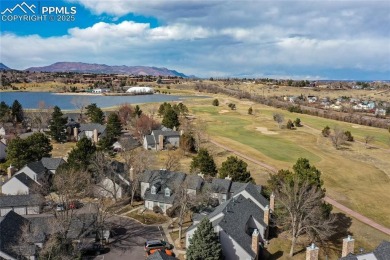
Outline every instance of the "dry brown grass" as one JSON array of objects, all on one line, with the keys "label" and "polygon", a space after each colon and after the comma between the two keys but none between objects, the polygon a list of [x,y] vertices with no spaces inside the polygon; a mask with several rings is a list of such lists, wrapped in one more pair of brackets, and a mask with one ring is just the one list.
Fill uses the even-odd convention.
[{"label": "dry brown grass", "polygon": [[52,152],[52,157],[64,157],[71,151],[74,146],[75,148],[76,143],[75,142],[71,142],[61,143],[52,142],[53,149]]}]

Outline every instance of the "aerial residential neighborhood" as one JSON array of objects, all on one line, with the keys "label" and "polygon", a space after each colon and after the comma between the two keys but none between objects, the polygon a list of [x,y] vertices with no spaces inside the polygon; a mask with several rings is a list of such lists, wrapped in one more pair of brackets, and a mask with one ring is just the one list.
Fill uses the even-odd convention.
[{"label": "aerial residential neighborhood", "polygon": [[0,260],[335,260],[390,260],[390,21],[390,1],[314,1],[150,0],[146,1],[106,0],[2,1],[0,8]]}]

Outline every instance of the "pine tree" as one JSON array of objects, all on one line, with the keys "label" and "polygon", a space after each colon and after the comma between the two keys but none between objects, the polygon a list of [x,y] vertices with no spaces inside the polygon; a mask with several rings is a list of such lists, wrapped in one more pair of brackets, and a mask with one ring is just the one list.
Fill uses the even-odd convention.
[{"label": "pine tree", "polygon": [[67,136],[66,135],[66,127],[67,119],[63,117],[63,114],[58,106],[55,106],[53,111],[52,116],[50,123],[50,135],[54,140],[58,142],[62,142],[66,141]]},{"label": "pine tree", "polygon": [[192,238],[190,240],[190,244],[187,250],[187,260],[218,260],[222,259],[222,252],[221,245],[218,238],[217,234],[215,233],[211,223],[208,218],[204,218],[200,223]]},{"label": "pine tree", "polygon": [[114,113],[110,114],[107,121],[106,132],[106,136],[100,139],[99,144],[100,148],[103,150],[111,150],[111,147],[116,140],[121,135],[122,127],[118,114]]},{"label": "pine tree", "polygon": [[87,170],[87,169],[89,165],[93,154],[95,153],[96,149],[95,145],[93,144],[91,140],[86,137],[83,137],[77,142],[76,147],[72,149],[68,156],[68,166],[76,170]]},{"label": "pine tree", "polygon": [[253,114],[253,110],[251,106],[248,110],[248,114],[251,115]]},{"label": "pine tree", "polygon": [[22,106],[19,102],[18,100],[15,100],[12,105],[11,108],[11,114],[14,121],[18,123],[22,122],[24,118],[24,114]]},{"label": "pine tree", "polygon": [[89,118],[90,122],[95,123],[103,124],[105,119],[104,112],[98,107],[97,107],[96,103],[89,104],[86,108],[87,111],[86,114]]},{"label": "pine tree", "polygon": [[197,156],[193,157],[190,167],[191,172],[199,172],[203,174],[211,176],[215,176],[217,172],[216,164],[215,163],[213,158],[206,149],[202,148],[198,152]]},{"label": "pine tree", "polygon": [[247,171],[247,163],[246,163],[242,160],[234,156],[229,156],[225,162],[223,162],[221,167],[219,171],[220,178],[224,178],[229,176],[232,180],[233,181],[246,183],[250,182],[254,182],[249,171]]},{"label": "pine tree", "polygon": [[167,127],[173,129],[171,128],[177,127],[180,125],[178,115],[173,109],[174,108],[170,108],[167,110],[165,110],[165,113],[162,122],[163,125]]}]

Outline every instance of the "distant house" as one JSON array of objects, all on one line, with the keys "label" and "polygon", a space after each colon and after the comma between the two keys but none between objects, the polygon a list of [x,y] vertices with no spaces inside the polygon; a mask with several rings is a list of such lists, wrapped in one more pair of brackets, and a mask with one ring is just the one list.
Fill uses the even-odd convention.
[{"label": "distant house", "polygon": [[41,160],[43,166],[49,171],[54,174],[55,174],[59,166],[67,162],[61,158],[55,158],[47,157],[43,157]]},{"label": "distant house", "polygon": [[38,194],[29,194],[27,195],[12,195],[0,196],[0,217],[5,216],[9,211],[13,211],[20,215],[31,215],[40,214],[43,202],[43,198]]},{"label": "distant house", "polygon": [[145,135],[143,141],[143,146],[145,150],[162,150],[166,149],[167,145],[170,145],[175,147],[179,147],[181,132],[177,131],[175,131],[168,129],[170,130],[153,130],[151,134],[152,135]]},{"label": "distant house", "polygon": [[140,146],[141,144],[131,136],[121,136],[118,141],[117,141],[112,145],[113,151],[118,152],[129,151],[134,149]]},{"label": "distant house", "polygon": [[130,187],[130,178],[129,180],[130,171],[125,164],[117,161],[113,161],[105,173],[105,177],[103,175],[96,185],[95,191],[95,195],[98,197],[114,198],[118,199],[123,198],[128,191]]},{"label": "distant house", "polygon": [[190,240],[197,229],[199,223],[203,218],[207,217],[213,225],[214,231],[218,235],[221,245],[223,254],[226,260],[247,259],[258,259],[261,246],[268,237],[268,230],[270,214],[269,203],[260,193],[253,184],[248,184],[240,187],[234,195],[234,196],[214,209],[210,214],[198,214],[194,215],[194,224],[187,229],[186,238],[186,246],[190,246]]},{"label": "distant house", "polygon": [[79,128],[74,129],[74,134],[77,140],[79,140],[84,137],[86,137],[96,143],[103,137],[106,135],[106,127],[107,126],[96,123],[90,123],[86,124],[80,124]]},{"label": "distant house", "polygon": [[374,110],[376,111],[373,113],[377,116],[386,116],[386,111],[387,110],[378,108]]},{"label": "distant house", "polygon": [[90,92],[97,94],[105,93],[110,92],[110,89],[106,88],[95,88],[97,89],[92,89],[92,91]]}]

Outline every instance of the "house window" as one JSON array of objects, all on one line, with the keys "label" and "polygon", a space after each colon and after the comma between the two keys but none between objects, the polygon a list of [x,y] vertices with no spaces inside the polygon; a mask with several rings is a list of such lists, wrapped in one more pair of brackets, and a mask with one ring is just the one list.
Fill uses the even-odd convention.
[{"label": "house window", "polygon": [[156,187],[154,186],[152,186],[151,190],[151,194],[156,194]]},{"label": "house window", "polygon": [[165,196],[168,197],[171,195],[170,189],[168,188],[166,188],[165,191]]}]

